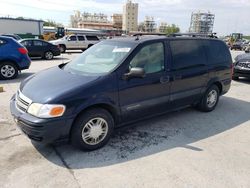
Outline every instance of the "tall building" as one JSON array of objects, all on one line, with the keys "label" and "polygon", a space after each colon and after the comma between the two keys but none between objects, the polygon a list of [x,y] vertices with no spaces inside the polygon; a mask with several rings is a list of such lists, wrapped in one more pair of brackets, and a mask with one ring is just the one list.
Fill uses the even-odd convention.
[{"label": "tall building", "polygon": [[191,21],[190,25],[189,32],[199,33],[203,33],[207,34],[208,33],[212,33],[213,31],[213,27],[214,23],[215,15],[210,13],[211,12],[202,12],[198,11],[200,12],[193,12],[191,16]]},{"label": "tall building", "polygon": [[152,17],[146,16],[143,22],[140,23],[138,27],[138,30],[141,32],[153,33],[156,32],[156,23],[154,19],[154,17]]},{"label": "tall building", "polygon": [[75,15],[71,15],[71,27],[78,28],[96,29],[105,30],[113,29],[113,23],[112,23],[108,20],[108,16],[102,13],[94,13],[94,14],[86,12],[82,13],[79,11],[75,11]]},{"label": "tall building", "polygon": [[167,29],[168,25],[166,22],[161,22],[158,28],[158,31],[161,33],[165,33]]},{"label": "tall building", "polygon": [[122,28],[123,30],[128,32],[133,31],[137,31],[138,27],[138,3],[132,3],[132,1],[131,0],[127,0],[126,4],[124,4],[123,9],[123,23]]},{"label": "tall building", "polygon": [[145,32],[150,32],[151,33],[156,32],[156,23],[154,19],[154,17],[152,17],[146,16],[144,22]]},{"label": "tall building", "polygon": [[123,19],[122,20],[123,15],[121,14],[115,14],[117,13],[114,14],[111,16],[112,18],[113,27],[116,29],[121,30],[122,29],[122,25]]}]

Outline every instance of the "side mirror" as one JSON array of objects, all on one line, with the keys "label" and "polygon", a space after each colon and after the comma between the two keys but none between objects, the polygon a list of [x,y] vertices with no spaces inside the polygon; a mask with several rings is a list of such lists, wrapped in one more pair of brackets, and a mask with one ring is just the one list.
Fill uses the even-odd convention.
[{"label": "side mirror", "polygon": [[127,80],[131,78],[141,78],[145,77],[145,70],[143,68],[135,67],[133,68],[131,68],[129,73],[124,74],[123,79]]},{"label": "side mirror", "polygon": [[66,40],[71,41],[71,39],[69,38]]}]

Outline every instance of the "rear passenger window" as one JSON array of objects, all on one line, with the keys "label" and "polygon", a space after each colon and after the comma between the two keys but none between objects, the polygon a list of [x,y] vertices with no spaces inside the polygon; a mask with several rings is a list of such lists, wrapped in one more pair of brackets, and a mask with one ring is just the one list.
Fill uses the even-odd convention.
[{"label": "rear passenger window", "polygon": [[87,40],[99,41],[97,40],[99,40],[97,36],[86,36]]},{"label": "rear passenger window", "polygon": [[212,40],[204,42],[208,58],[208,63],[211,64],[223,63],[231,61],[230,59],[231,57],[226,46],[223,42],[219,41],[214,41]]},{"label": "rear passenger window", "polygon": [[80,41],[84,41],[85,40],[84,36],[78,36],[78,40]]},{"label": "rear passenger window", "polygon": [[164,70],[164,46],[162,42],[158,42],[153,44],[147,45],[140,50],[135,56],[130,63],[130,68],[137,67],[144,68],[146,74],[147,73],[154,73],[159,72]]},{"label": "rear passenger window", "polygon": [[173,64],[173,68],[176,69],[180,69],[192,67],[198,65],[202,65],[206,64],[206,56],[203,48],[202,41],[198,40],[172,40],[174,41],[170,41],[170,47],[172,52]]},{"label": "rear passenger window", "polygon": [[44,45],[42,46],[47,46],[49,44],[46,42],[41,43]]}]

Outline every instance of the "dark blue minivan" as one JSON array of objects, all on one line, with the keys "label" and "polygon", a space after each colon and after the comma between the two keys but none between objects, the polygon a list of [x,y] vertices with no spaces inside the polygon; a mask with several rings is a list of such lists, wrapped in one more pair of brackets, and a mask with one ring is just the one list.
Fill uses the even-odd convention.
[{"label": "dark blue minivan", "polygon": [[176,37],[154,36],[135,37],[109,40],[103,41],[93,46],[69,63],[45,70],[31,76],[22,82],[18,91],[12,98],[10,104],[11,112],[14,117],[19,128],[31,139],[43,143],[51,143],[67,139],[75,146],[84,150],[93,150],[101,147],[107,143],[113,132],[114,128],[149,117],[192,105],[203,111],[208,112],[214,110],[219,100],[219,96],[225,94],[230,88],[232,73],[232,61],[230,53],[225,43],[217,39],[201,37]]}]

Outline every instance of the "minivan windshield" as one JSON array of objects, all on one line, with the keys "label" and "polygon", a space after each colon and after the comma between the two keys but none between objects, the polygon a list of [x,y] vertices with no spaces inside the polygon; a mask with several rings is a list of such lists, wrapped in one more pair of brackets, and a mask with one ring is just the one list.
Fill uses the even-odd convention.
[{"label": "minivan windshield", "polygon": [[81,55],[64,66],[64,70],[73,74],[88,75],[94,75],[92,76],[100,75],[104,75],[112,71],[118,66],[119,66],[127,55],[131,52],[134,45],[133,43],[122,42],[114,41],[104,41],[94,45],[94,46],[88,49],[84,52]]}]

